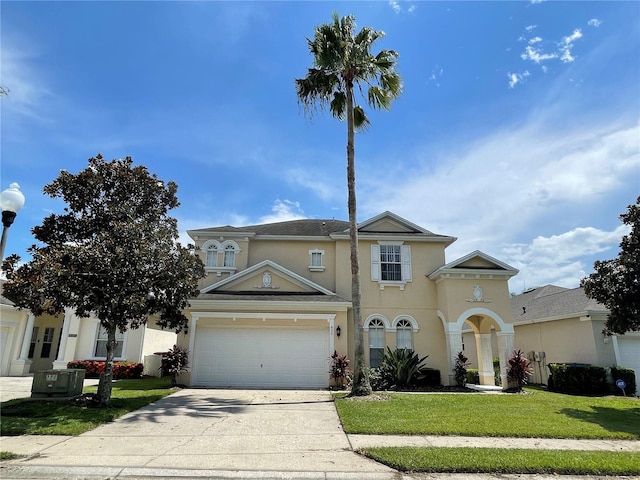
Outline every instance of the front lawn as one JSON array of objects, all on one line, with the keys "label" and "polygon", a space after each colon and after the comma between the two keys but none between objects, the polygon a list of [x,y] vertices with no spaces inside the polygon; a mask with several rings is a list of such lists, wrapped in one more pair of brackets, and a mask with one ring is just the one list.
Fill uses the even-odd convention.
[{"label": "front lawn", "polygon": [[590,397],[565,395],[527,387],[528,394],[419,394],[401,393],[377,394],[384,399],[372,400],[353,398],[336,398],[336,407],[345,431],[350,434],[381,434],[440,435],[596,439],[619,439],[640,440],[640,403],[637,399],[620,397]]},{"label": "front lawn", "polygon": [[[17,399],[2,403],[0,411],[0,435],[77,435],[93,429],[100,425],[111,421],[129,412],[140,408],[172,393],[176,390],[171,387],[171,377],[162,378],[148,378],[137,380],[118,380],[113,383],[112,397],[112,408],[88,408],[57,401]],[[83,393],[97,393],[97,386],[84,387]]]},{"label": "front lawn", "polygon": [[640,475],[640,454],[631,452],[539,450],[475,448],[431,448],[409,447],[384,447],[362,449],[363,454],[379,462],[401,471],[459,473],[541,474],[554,475]]}]

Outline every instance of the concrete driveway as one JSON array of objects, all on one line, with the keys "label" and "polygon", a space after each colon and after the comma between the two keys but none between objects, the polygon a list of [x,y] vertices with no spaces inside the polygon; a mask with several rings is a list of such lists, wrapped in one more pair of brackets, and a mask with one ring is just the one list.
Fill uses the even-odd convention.
[{"label": "concrete driveway", "polygon": [[32,437],[2,437],[0,449],[34,456],[17,462],[24,466],[137,467],[164,469],[186,469],[315,472],[394,472],[389,468],[355,454],[341,426],[329,392],[323,391],[185,389],[77,437],[38,437],[35,445]]}]

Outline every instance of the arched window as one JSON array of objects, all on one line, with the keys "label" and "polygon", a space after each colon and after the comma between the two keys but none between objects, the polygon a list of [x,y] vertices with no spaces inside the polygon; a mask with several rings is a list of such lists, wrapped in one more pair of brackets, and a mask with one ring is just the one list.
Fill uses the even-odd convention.
[{"label": "arched window", "polygon": [[412,340],[412,332],[413,328],[408,319],[402,319],[397,322],[396,329],[396,349],[413,349]]},{"label": "arched window", "polygon": [[205,263],[206,267],[217,267],[218,247],[218,243],[211,243],[205,247],[206,259]]},{"label": "arched window", "polygon": [[226,267],[235,267],[235,259],[236,249],[233,244],[228,244],[227,246],[226,244],[224,251],[224,255],[223,266]]},{"label": "arched window", "polygon": [[370,354],[370,368],[378,368],[382,363],[384,357],[385,339],[385,325],[381,318],[372,318],[368,324],[368,330]]}]

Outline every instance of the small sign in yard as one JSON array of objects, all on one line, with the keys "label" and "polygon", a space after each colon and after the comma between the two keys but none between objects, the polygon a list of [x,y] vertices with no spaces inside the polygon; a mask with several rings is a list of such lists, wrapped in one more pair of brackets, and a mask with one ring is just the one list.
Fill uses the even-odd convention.
[{"label": "small sign in yard", "polygon": [[624,395],[626,396],[625,387],[626,389],[626,383],[624,380],[620,379],[616,380],[616,386],[618,387],[622,390]]}]

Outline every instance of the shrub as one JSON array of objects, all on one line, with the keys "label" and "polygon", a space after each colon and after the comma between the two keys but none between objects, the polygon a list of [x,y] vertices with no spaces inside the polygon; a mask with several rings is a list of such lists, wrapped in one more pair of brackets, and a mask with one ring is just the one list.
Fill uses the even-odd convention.
[{"label": "shrub", "polygon": [[379,369],[384,387],[388,389],[403,389],[415,384],[418,379],[423,375],[422,371],[424,368],[423,363],[428,356],[420,358],[412,349],[397,349],[392,351],[388,346],[384,355],[383,361]]},{"label": "shrub", "polygon": [[594,366],[587,364],[578,364],[552,363],[547,365],[551,373],[550,381],[548,386],[549,390],[570,394],[604,394],[608,393],[607,373],[605,368]]},{"label": "shrub", "polygon": [[473,384],[478,384],[480,383],[479,374],[479,369],[469,368],[466,371],[465,385],[466,383]]},{"label": "shrub", "polygon": [[502,385],[502,382],[500,368],[500,361],[498,357],[494,357],[493,360],[494,375],[495,385],[500,386]]},{"label": "shrub", "polygon": [[[467,376],[468,365],[470,365],[467,358],[461,350],[457,355],[454,367],[454,377],[458,386],[464,387],[468,381]],[[478,382],[469,382],[472,383],[480,383]]]},{"label": "shrub", "polygon": [[439,370],[425,367],[421,369],[421,373],[416,382],[417,386],[441,386],[441,374]]},{"label": "shrub", "polygon": [[337,386],[342,388],[349,383],[349,365],[350,361],[348,360],[346,355],[339,354],[335,351],[331,356],[330,373],[330,378],[335,380]]},{"label": "shrub", "polygon": [[185,371],[188,366],[189,350],[176,345],[174,345],[169,351],[161,353],[162,357],[160,371],[161,375],[166,376],[171,376],[173,386],[177,386],[177,376],[181,373]]},{"label": "shrub", "polygon": [[381,376],[379,368],[371,368],[365,367],[365,374],[368,375],[369,380],[372,390],[377,391],[386,389]]},{"label": "shrub", "polygon": [[615,395],[623,395],[623,391],[619,387],[615,386],[615,382],[619,379],[623,380],[626,384],[624,391],[624,395],[630,396],[634,396],[636,392],[637,387],[636,383],[636,379],[634,370],[623,367],[618,366],[611,368],[611,373],[615,389]]},{"label": "shrub", "polygon": [[529,378],[532,374],[531,363],[523,354],[522,350],[516,350],[508,360],[507,375],[507,380],[514,383],[515,387],[518,391],[522,390],[523,385],[527,384]]},{"label": "shrub", "polygon": [[[113,379],[135,379],[142,378],[143,368],[143,363],[121,361],[113,363]],[[72,369],[85,369],[85,378],[99,378],[105,367],[105,361],[97,360],[74,360],[67,363],[67,368]]]}]

